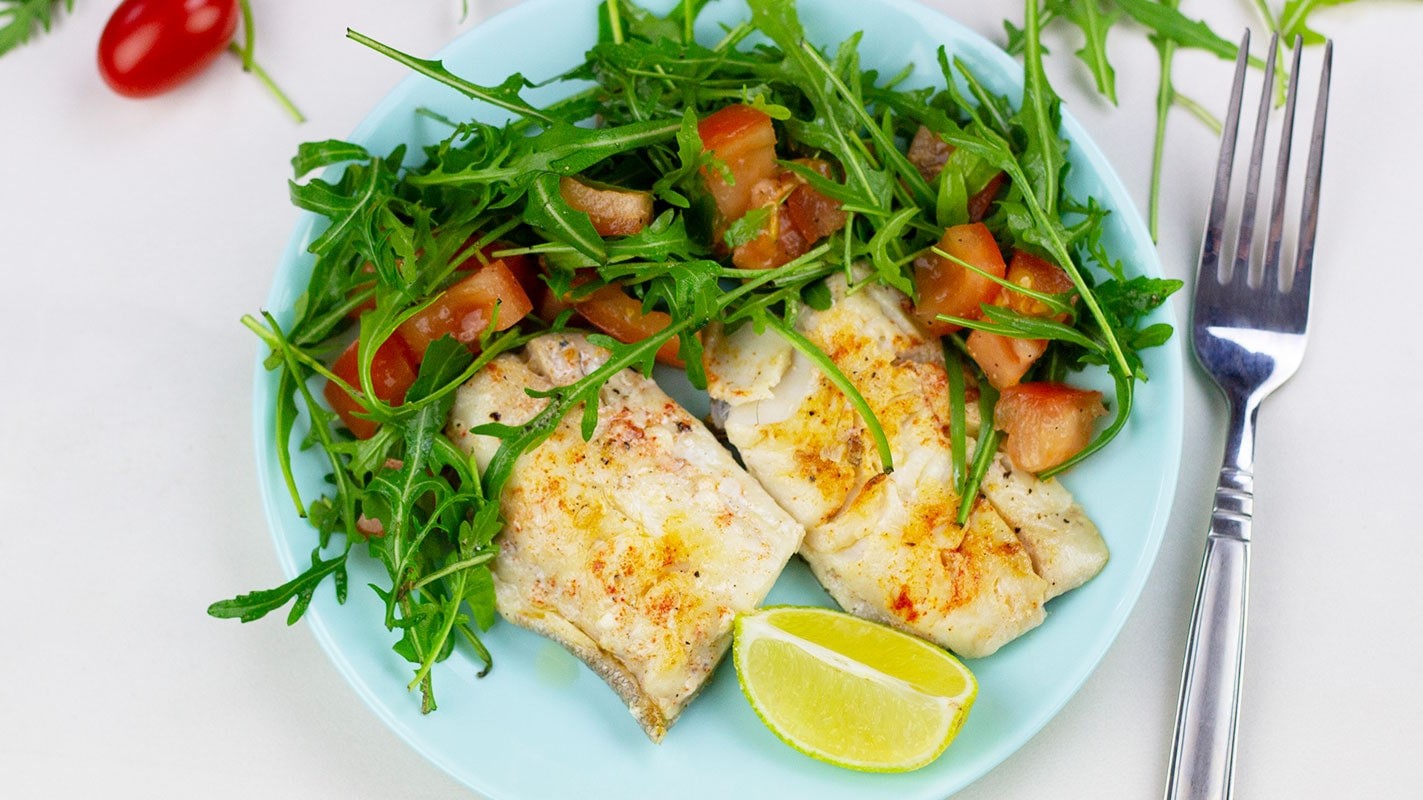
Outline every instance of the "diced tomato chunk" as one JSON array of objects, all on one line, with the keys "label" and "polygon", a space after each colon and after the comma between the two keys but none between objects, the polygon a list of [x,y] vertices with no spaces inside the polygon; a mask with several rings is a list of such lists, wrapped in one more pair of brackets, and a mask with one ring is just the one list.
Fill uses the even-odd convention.
[{"label": "diced tomato chunk", "polygon": [[[373,296],[367,298],[357,306],[346,313],[346,318],[352,321],[358,320],[360,315],[375,308],[375,300]],[[376,282],[372,281],[363,282],[353,287],[348,293],[348,299],[364,290],[374,288]],[[360,274],[364,275],[368,274],[373,275],[376,267],[370,262],[364,262],[359,269]]]},{"label": "diced tomato chunk", "polygon": [[[600,288],[585,298],[574,301],[573,306],[577,312],[592,325],[620,342],[631,343],[640,341],[660,332],[672,323],[671,315],[655,310],[644,313],[641,301],[631,296],[620,286],[611,284]],[[678,357],[679,339],[673,338],[660,347],[656,357],[659,362],[676,367],[684,367],[684,362]]]},{"label": "diced tomato chunk", "polygon": [[560,181],[560,193],[563,199],[572,209],[588,214],[595,230],[601,236],[633,235],[641,231],[651,223],[653,214],[653,198],[649,192],[595,187],[573,178],[563,177]]},{"label": "diced tomato chunk", "polygon": [[1015,385],[1004,389],[995,406],[994,426],[1006,434],[1004,450],[1017,467],[1036,473],[1064,463],[1090,444],[1094,419],[1107,413],[1100,392],[1084,390],[1060,383],[1035,382]]},{"label": "diced tomato chunk", "polygon": [[431,343],[447,334],[470,347],[476,347],[480,337],[494,320],[496,330],[504,330],[514,325],[532,310],[532,304],[523,287],[502,260],[497,259],[480,267],[471,275],[450,286],[429,305],[400,325],[397,331],[420,361]]},{"label": "diced tomato chunk", "polygon": [[[393,336],[383,343],[372,359],[371,374],[374,396],[388,405],[396,406],[403,403],[407,392],[417,376],[416,360],[408,347],[400,337]],[[326,400],[350,431],[359,438],[368,439],[374,435],[378,427],[374,421],[356,415],[368,411],[359,401],[334,382],[328,381],[323,391]],[[358,341],[353,341],[331,366],[333,373],[360,391]]]},{"label": "diced tomato chunk", "polygon": [[[526,254],[500,257],[507,269],[512,273],[529,296],[533,296],[541,283],[538,279],[535,260]],[[510,243],[496,240],[483,246],[477,254],[471,253],[455,268],[458,272],[473,272],[494,258],[493,253],[517,246]],[[346,315],[350,320],[357,320],[362,313],[375,308],[375,301],[372,296]],[[481,238],[481,234],[475,234],[470,236],[451,257],[456,258]],[[373,275],[376,268],[369,262],[365,262],[360,269],[361,274]],[[357,285],[352,292],[375,286],[374,280]],[[421,256],[424,251],[419,251],[417,257]]]},{"label": "diced tomato chunk", "polygon": [[[538,295],[539,298],[535,312],[538,317],[546,322],[551,323],[555,320],[564,312],[574,308],[573,304],[563,297],[559,296],[551,287],[545,285]],[[576,310],[572,318],[577,318]]]},{"label": "diced tomato chunk", "polygon": [[789,211],[785,206],[778,206],[769,217],[768,224],[761,235],[735,248],[732,259],[734,265],[740,268],[753,270],[768,269],[782,266],[809,251],[812,245],[792,222]]},{"label": "diced tomato chunk", "polygon": [[1047,340],[1012,337],[973,329],[966,338],[966,346],[970,355],[983,371],[989,382],[995,388],[1001,390],[1018,383],[1028,370],[1045,352],[1048,344]]},{"label": "diced tomato chunk", "polygon": [[[914,310],[919,319],[935,334],[944,335],[959,330],[961,326],[938,320],[937,315],[947,315],[976,320],[982,316],[980,305],[994,301],[1001,287],[993,280],[932,252],[926,252],[914,261],[914,278],[919,298]],[[938,245],[939,249],[995,278],[1003,278],[1007,270],[1000,250],[990,231],[981,222],[947,227]]]},{"label": "diced tomato chunk", "polygon": [[720,216],[727,221],[739,220],[752,206],[751,191],[759,181],[775,179],[778,169],[775,150],[776,138],[771,118],[764,113],[748,106],[737,104],[724,107],[699,121],[698,130],[704,148],[726,165],[734,182],[726,183],[718,170],[708,169],[703,171],[705,183],[714,200]]},{"label": "diced tomato chunk", "polygon": [[813,244],[845,227],[846,217],[840,202],[827,197],[807,184],[801,184],[794,189],[786,199],[785,206],[790,222],[807,242]]},{"label": "diced tomato chunk", "polygon": [[[502,262],[524,288],[526,293],[532,296],[536,288],[543,284],[538,278],[536,259],[526,254],[520,254],[495,257],[494,254],[504,250],[515,249],[517,245],[504,241],[496,240],[486,244],[476,253],[472,253],[455,268],[461,272],[474,272],[490,262],[497,260]],[[483,236],[477,233],[468,238],[454,257],[464,252]]]},{"label": "diced tomato chunk", "polygon": [[[1075,289],[1072,280],[1062,268],[1025,251],[1015,251],[1007,270],[1006,282],[1042,294],[1059,295]],[[1026,316],[1048,317],[1060,322],[1066,319],[1066,313],[1050,313],[1051,309],[1046,304],[1025,294],[1004,288],[1000,296],[1000,304]]]},{"label": "diced tomato chunk", "polygon": [[[733,252],[733,264],[744,269],[768,269],[781,266],[805,254],[821,239],[845,227],[846,217],[839,202],[827,197],[813,188],[793,171],[780,171],[775,180],[763,180],[753,187],[752,198],[753,207],[773,209],[761,235],[736,247]],[[828,178],[830,174],[830,164],[820,159],[798,159],[797,162]]]},{"label": "diced tomato chunk", "polygon": [[[991,385],[1000,390],[1018,383],[1031,366],[1045,353],[1048,340],[1017,338],[976,330],[970,333],[966,341],[968,352],[984,372]],[[1043,294],[1062,294],[1074,288],[1071,280],[1061,268],[1024,251],[1016,251],[1005,276],[1008,283]],[[1062,312],[1052,313],[1048,305],[1023,293],[1000,287],[1000,293],[994,304],[1007,307],[1025,316],[1045,317],[1061,322],[1068,316]]]}]

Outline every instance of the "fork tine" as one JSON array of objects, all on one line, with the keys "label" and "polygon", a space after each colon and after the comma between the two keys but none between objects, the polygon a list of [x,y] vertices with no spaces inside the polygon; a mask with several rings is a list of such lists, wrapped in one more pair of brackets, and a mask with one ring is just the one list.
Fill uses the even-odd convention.
[{"label": "fork tine", "polygon": [[1279,269],[1281,253],[1287,182],[1290,162],[1297,99],[1302,40],[1297,34],[1293,44],[1293,52],[1288,89],[1273,191],[1272,207],[1262,270],[1262,286],[1284,289],[1284,278]]},{"label": "fork tine", "polygon": [[1319,190],[1321,174],[1332,65],[1332,40],[1326,42],[1323,61],[1306,177],[1300,231],[1293,280],[1296,285],[1292,295],[1296,297],[1295,302],[1302,303],[1307,311],[1309,298],[1320,195]]},{"label": "fork tine", "polygon": [[[1230,186],[1249,49],[1250,32],[1247,28],[1240,44],[1232,92],[1223,126],[1221,146],[1212,196],[1209,208],[1197,279],[1197,292],[1213,284],[1218,285],[1220,281],[1219,269],[1220,265],[1221,245]],[[1211,281],[1205,280],[1208,275]]]},{"label": "fork tine", "polygon": [[1237,238],[1235,259],[1228,279],[1244,285],[1249,279],[1249,271],[1262,168],[1278,46],[1278,33],[1271,35],[1247,176],[1247,181]]}]

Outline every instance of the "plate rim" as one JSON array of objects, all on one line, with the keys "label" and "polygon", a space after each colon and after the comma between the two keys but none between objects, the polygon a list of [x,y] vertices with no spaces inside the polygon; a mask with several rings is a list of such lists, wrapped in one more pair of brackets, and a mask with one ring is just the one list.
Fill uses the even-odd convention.
[{"label": "plate rim", "polygon": [[[903,797],[939,798],[962,790],[1005,762],[1056,717],[1102,663],[1140,599],[1158,554],[1176,499],[1184,446],[1185,350],[1176,295],[1153,313],[1173,326],[1174,336],[1155,353],[1167,369],[1156,377],[1169,385],[1157,410],[1166,426],[1162,440],[1169,450],[1161,457],[1162,474],[1153,488],[1157,497],[1140,552],[1130,567],[1130,579],[1115,600],[1110,621],[1095,627],[1074,672],[1063,683],[1066,688],[1007,736],[1003,736],[979,758],[977,767],[952,784],[935,785],[935,794],[907,794]],[[411,748],[458,783],[493,800],[508,798],[510,789],[478,781],[476,775],[457,769],[421,743],[421,736],[401,719],[347,656],[321,609],[314,604],[303,616],[322,649],[344,679],[371,711]],[[253,426],[259,487],[269,534],[284,574],[289,579],[301,571],[281,513],[292,504],[283,484],[267,480],[275,460],[265,348],[258,342],[254,370]],[[1151,239],[1137,206],[1111,162],[1063,102],[1061,128],[1073,149],[1079,149],[1124,222],[1130,242],[1147,244],[1135,273],[1164,278],[1158,247]],[[942,11],[907,0],[871,0],[921,21],[951,27],[959,40],[969,42],[974,57],[993,62],[994,67],[1012,76],[1015,92],[1022,92],[1022,66],[990,40]],[[433,58],[445,60],[468,40],[489,36],[547,7],[568,8],[567,0],[526,0],[493,15],[449,40]],[[300,211],[273,275],[267,299],[270,308],[290,289],[282,282],[305,253],[318,220],[311,212]],[[344,140],[359,142],[371,139],[415,88],[429,79],[408,73],[367,112]],[[595,6],[600,0],[579,0],[580,6]]]}]

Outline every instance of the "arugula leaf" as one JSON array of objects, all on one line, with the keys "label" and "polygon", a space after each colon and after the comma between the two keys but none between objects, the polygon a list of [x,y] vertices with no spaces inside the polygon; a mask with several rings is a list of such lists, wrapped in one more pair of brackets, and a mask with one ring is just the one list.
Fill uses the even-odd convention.
[{"label": "arugula leaf", "polygon": [[724,244],[730,249],[734,249],[757,239],[765,232],[773,209],[769,207],[758,207],[748,211],[739,219],[729,225],[723,237]]},{"label": "arugula leaf", "polygon": [[1084,36],[1084,44],[1076,53],[1092,74],[1097,90],[1114,105],[1118,103],[1115,88],[1115,72],[1108,59],[1106,44],[1108,31],[1120,16],[1119,12],[1103,12],[1097,0],[1079,0],[1062,3],[1064,15],[1080,29]]},{"label": "arugula leaf", "polygon": [[[1151,30],[1153,35],[1181,47],[1206,51],[1226,60],[1235,60],[1239,45],[1216,34],[1204,21],[1191,19],[1179,11],[1176,2],[1156,2],[1152,0],[1113,0],[1119,8],[1136,21]],[[1253,56],[1250,60],[1253,65],[1263,67],[1263,62]]]},{"label": "arugula leaf", "polygon": [[748,0],[753,24],[780,47],[786,59],[780,64],[788,79],[805,91],[816,116],[811,122],[791,121],[787,125],[797,137],[834,154],[847,174],[849,183],[858,189],[857,202],[868,207],[883,209],[887,203],[888,178],[881,173],[878,163],[851,129],[854,111],[833,101],[834,75],[824,69],[824,62],[806,42],[793,4],[780,0]]},{"label": "arugula leaf", "polygon": [[1277,29],[1281,36],[1282,42],[1290,42],[1298,35],[1306,45],[1322,44],[1327,39],[1324,35],[1312,29],[1309,24],[1310,15],[1319,8],[1347,5],[1356,0],[1286,0],[1279,18]]},{"label": "arugula leaf", "polygon": [[689,107],[684,110],[680,126],[676,135],[678,166],[664,172],[652,185],[652,194],[680,208],[688,208],[690,203],[686,195],[673,188],[691,181],[713,160],[711,153],[704,151],[698,128],[698,119],[693,108]]},{"label": "arugula leaf", "polygon": [[556,122],[553,117],[529,104],[520,94],[520,90],[533,86],[520,73],[514,73],[498,86],[492,87],[482,86],[458,77],[445,68],[442,62],[436,60],[422,59],[409,55],[354,30],[347,28],[347,37],[378,52],[418,73],[444,84],[469,97],[512,112],[523,117],[547,123]]},{"label": "arugula leaf", "polygon": [[1024,68],[1024,91],[1022,107],[1012,121],[1024,132],[1026,143],[1022,155],[1018,160],[1043,211],[1048,217],[1056,217],[1059,187],[1067,168],[1066,156],[1067,144],[1059,134],[1061,118],[1060,100],[1048,82],[1043,66],[1038,0],[1026,0]]},{"label": "arugula leaf", "polygon": [[596,262],[606,261],[607,253],[602,237],[597,233],[588,214],[571,208],[563,198],[559,188],[562,178],[553,172],[539,172],[530,184],[523,220],[552,240],[567,243]]},{"label": "arugula leaf", "polygon": [[299,179],[308,175],[315,170],[336,164],[352,161],[369,161],[371,157],[366,148],[360,145],[339,140],[327,140],[319,142],[307,142],[299,145],[297,153],[291,161],[295,178]]},{"label": "arugula leaf", "polygon": [[[259,619],[272,611],[279,609],[292,600],[296,601],[286,622],[290,625],[298,621],[309,604],[316,587],[329,575],[344,575],[349,548],[328,560],[322,560],[319,548],[311,553],[311,566],[293,579],[273,589],[252,592],[239,595],[231,599],[216,602],[208,606],[207,613],[215,618],[236,618],[245,623]],[[344,592],[340,592],[338,599],[344,601]]]},{"label": "arugula leaf", "polygon": [[27,42],[34,36],[37,30],[50,31],[54,22],[56,10],[62,2],[65,12],[73,12],[74,0],[0,0],[0,50],[2,55]]}]

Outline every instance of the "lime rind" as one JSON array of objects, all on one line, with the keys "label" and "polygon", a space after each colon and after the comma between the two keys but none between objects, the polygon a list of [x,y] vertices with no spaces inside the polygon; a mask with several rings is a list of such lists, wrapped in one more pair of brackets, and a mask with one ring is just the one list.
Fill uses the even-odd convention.
[{"label": "lime rind", "polygon": [[[733,657],[741,689],[759,719],[784,743],[810,757],[848,769],[871,772],[903,772],[918,769],[936,760],[956,738],[977,696],[977,683],[969,669],[947,652],[901,632],[833,610],[817,607],[773,606],[736,618]],[[931,668],[943,669],[958,680],[939,681],[960,687],[953,695],[924,690],[924,680],[909,680],[864,662],[875,661],[921,676]],[[883,660],[881,650],[903,648],[910,660]],[[861,653],[842,653],[826,643],[861,646]],[[822,695],[849,698],[843,705],[824,705]],[[892,724],[875,717],[885,714],[893,720]],[[793,678],[775,671],[794,671]]]}]

